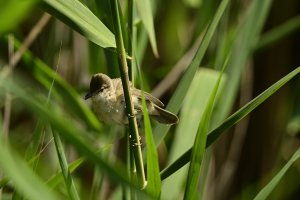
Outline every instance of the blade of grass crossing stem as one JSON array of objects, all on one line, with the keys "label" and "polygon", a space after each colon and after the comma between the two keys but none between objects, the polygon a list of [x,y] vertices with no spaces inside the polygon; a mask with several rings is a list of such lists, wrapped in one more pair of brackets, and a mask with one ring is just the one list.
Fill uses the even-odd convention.
[{"label": "blade of grass crossing stem", "polygon": [[156,40],[154,26],[152,13],[151,4],[150,0],[135,0],[137,9],[138,12],[144,25],[146,31],[149,37],[150,42],[153,52],[156,57],[158,57],[158,53]]},{"label": "blade of grass crossing stem", "polygon": [[300,158],[300,147],[293,155],[283,168],[275,175],[272,179],[257,195],[254,199],[255,200],[265,200],[271,193],[279,182],[280,181],[291,166],[292,164]]},{"label": "blade of grass crossing stem", "polygon": [[[166,109],[174,113],[178,113],[179,109],[180,109],[185,96],[196,72],[198,68],[207,49],[211,39],[222,16],[227,6],[229,1],[227,0],[223,0],[220,4],[216,13],[213,18],[211,23],[208,28],[202,42],[199,47],[191,63],[181,79],[177,88],[175,92],[167,106]],[[159,145],[163,138],[164,138],[170,127],[170,126],[161,125],[157,125],[157,126],[154,130],[154,140],[156,145]]]},{"label": "blade of grass crossing stem", "polygon": [[62,143],[60,137],[56,131],[51,128],[51,129],[53,136],[57,154],[58,156],[59,162],[64,180],[66,186],[69,197],[72,200],[78,200],[80,199],[74,183],[73,179],[69,170],[67,160],[64,152],[64,148]]},{"label": "blade of grass crossing stem", "polygon": [[52,14],[62,21],[70,26],[77,31],[82,34],[88,39],[98,45],[104,48],[109,47],[116,47],[114,36],[110,30],[88,9],[89,8],[77,0],[42,0],[46,3],[45,10]]},{"label": "blade of grass crossing stem", "polygon": [[[47,184],[49,187],[54,189],[56,187],[62,182],[64,178],[62,174],[62,171],[59,172],[50,178],[47,182]],[[84,161],[86,159],[82,158],[80,158],[71,163],[68,167],[69,172],[71,173],[75,171]]]},{"label": "blade of grass crossing stem", "polygon": [[[148,111],[146,102],[144,96],[143,92],[142,94],[142,107],[144,122],[145,133],[146,139],[146,145],[147,167],[147,184],[146,191],[152,196],[156,199],[160,199],[161,189],[161,181],[159,172],[159,168],[158,157],[155,144],[153,138],[152,130]],[[143,84],[142,75],[140,67],[136,60],[136,63],[139,75],[141,85],[141,89],[144,90]]]},{"label": "blade of grass crossing stem", "polygon": [[[48,66],[41,60],[33,56],[30,51],[26,51],[23,55],[22,59],[26,64],[26,66],[30,66],[29,70],[31,71],[33,75],[45,88],[49,90],[52,84],[52,80],[55,80],[55,86],[52,93],[54,97],[62,99],[66,106],[73,112],[83,120],[92,128],[95,130],[100,130],[101,126],[99,122],[95,116],[92,112],[80,99],[81,99],[76,91],[62,78],[52,69]],[[14,41],[17,48],[21,45],[18,41]]]},{"label": "blade of grass crossing stem", "polygon": [[54,200],[59,199],[57,195],[47,187],[41,179],[37,176],[32,171],[25,161],[18,156],[9,146],[8,143],[4,143],[3,139],[0,137],[0,166],[2,170],[6,177],[13,181],[14,185],[14,189],[15,189],[21,194],[25,196],[26,198],[36,200],[44,199],[47,200]]},{"label": "blade of grass crossing stem", "polygon": [[[267,99],[279,89],[283,86],[294,77],[300,73],[300,67],[297,67],[297,68],[282,78],[255,98],[248,103],[233,114],[229,117],[222,123],[216,128],[209,132],[208,136],[207,137],[206,148],[208,147],[216,141],[222,133],[223,133],[229,128],[236,124]],[[175,172],[190,161],[190,157],[191,155],[192,149],[187,150],[184,154],[171,164],[164,170],[161,172],[161,176],[162,180],[166,178]]]},{"label": "blade of grass crossing stem", "polygon": [[196,191],[197,191],[200,174],[202,160],[204,156],[205,151],[206,139],[208,131],[209,125],[210,120],[214,104],[214,103],[224,70],[227,63],[226,64],[226,60],[225,63],[221,73],[220,73],[219,77],[209,98],[209,100],[207,106],[204,111],[203,116],[199,124],[199,125],[196,137],[194,144],[192,148],[191,162],[190,163],[187,181],[185,190],[184,199],[195,199],[196,197]]}]

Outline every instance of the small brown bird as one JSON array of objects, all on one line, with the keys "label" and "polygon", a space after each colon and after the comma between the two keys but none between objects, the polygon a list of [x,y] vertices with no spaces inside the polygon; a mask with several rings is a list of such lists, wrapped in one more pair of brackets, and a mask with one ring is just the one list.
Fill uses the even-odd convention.
[{"label": "small brown bird", "polygon": [[[90,98],[92,99],[92,108],[99,120],[104,123],[111,124],[118,124],[123,125],[128,124],[128,119],[126,113],[125,107],[126,107],[122,85],[121,78],[112,79],[106,75],[101,73],[99,73],[92,76],[90,84],[90,91],[86,94],[85,99],[86,100]],[[176,124],[178,121],[178,117],[174,114],[162,108],[164,105],[160,100],[148,93],[143,92],[145,98],[148,111],[150,117],[155,120],[163,124]],[[141,125],[142,113],[142,91],[133,87],[130,82],[130,86],[134,108],[135,115],[136,115],[139,126]]]}]

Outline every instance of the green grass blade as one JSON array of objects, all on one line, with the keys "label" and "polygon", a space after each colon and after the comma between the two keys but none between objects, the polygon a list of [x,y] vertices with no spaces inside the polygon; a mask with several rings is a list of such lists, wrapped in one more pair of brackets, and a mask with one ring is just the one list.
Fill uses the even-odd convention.
[{"label": "green grass blade", "polygon": [[146,142],[147,170],[147,185],[146,189],[148,193],[156,199],[159,199],[161,192],[161,178],[160,180],[158,157],[155,144],[153,138],[151,125],[149,116],[147,110],[146,103],[144,97],[143,98],[143,110],[144,120],[145,130]]},{"label": "green grass blade", "polygon": [[259,50],[276,42],[288,35],[292,33],[300,28],[300,15],[289,20],[283,24],[269,31],[261,36],[260,40],[255,48],[257,49],[255,50]]},{"label": "green grass blade", "polygon": [[43,199],[48,200],[54,200],[59,199],[43,182],[40,178],[35,175],[25,161],[19,157],[20,156],[13,152],[7,143],[5,145],[4,140],[0,139],[0,166],[6,177],[13,181],[14,187],[19,193],[30,199],[37,200]]},{"label": "green grass blade", "polygon": [[207,147],[211,145],[223,132],[237,123],[251,112],[278,90],[294,77],[300,73],[300,67],[299,67],[294,70],[282,78],[267,89],[240,109],[233,114],[229,117],[219,126],[215,129],[209,133],[207,140]]},{"label": "green grass blade", "polygon": [[231,50],[231,57],[229,60],[228,66],[225,72],[226,72],[229,81],[226,85],[223,92],[219,105],[215,105],[218,107],[218,113],[212,118],[215,118],[215,122],[219,123],[225,119],[229,113],[236,98],[236,94],[239,87],[241,74],[244,69],[246,65],[247,60],[249,56],[252,52],[259,39],[259,35],[262,29],[272,2],[272,0],[253,0],[250,5],[249,8],[245,14],[244,19],[238,28],[236,37],[232,39],[233,43],[233,46]]},{"label": "green grass blade", "polygon": [[153,52],[156,57],[158,57],[158,53],[156,40],[154,26],[150,0],[135,0],[137,9],[145,28],[147,33],[149,37],[150,42]]},{"label": "green grass blade", "polygon": [[[229,1],[227,0],[223,0],[219,6],[218,10],[213,18],[211,23],[204,37],[202,42],[199,47],[194,57],[192,62],[187,69],[179,83],[179,84],[166,109],[174,113],[178,113],[179,109],[180,109],[185,96],[196,72],[198,68],[207,49],[211,39],[222,16],[227,6]],[[154,132],[154,136],[155,144],[159,145],[163,138],[164,138],[170,127],[171,126],[159,125],[155,128]]]},{"label": "green grass blade", "polygon": [[[54,188],[58,186],[60,182],[61,183],[62,182],[64,178],[63,179],[62,171],[59,172],[53,176],[47,181],[47,185],[52,188]],[[71,163],[68,167],[68,169],[71,173],[75,171],[85,160],[84,158],[80,158],[76,160]]]},{"label": "green grass blade", "polygon": [[[161,194],[161,181],[159,172],[160,172],[159,168],[158,157],[155,143],[154,143],[151,125],[146,103],[143,93],[142,94],[142,110],[144,118],[144,124],[146,141],[146,145],[147,167],[147,185],[146,190],[150,195],[156,199],[159,199]],[[142,78],[142,73],[141,73],[139,65],[137,64],[138,71],[140,79],[141,87],[142,90],[144,90]]]},{"label": "green grass blade", "polygon": [[114,36],[110,30],[83,4],[77,0],[44,0],[47,6],[44,6],[45,10],[52,14],[65,23],[82,34],[88,39],[98,45],[104,48],[109,47],[116,47]]},{"label": "green grass blade", "polygon": [[0,20],[1,18],[0,22],[0,35],[9,31],[12,29],[16,28],[19,22],[24,19],[31,9],[38,1],[39,0],[24,0],[20,1],[18,0],[10,0],[8,1],[4,0],[0,0]]},{"label": "green grass blade", "polygon": [[263,200],[267,198],[271,193],[279,182],[280,181],[291,166],[292,164],[300,158],[300,147],[293,155],[283,168],[279,171],[265,187],[258,193],[254,199],[255,200]]},{"label": "green grass blade", "polygon": [[[233,114],[229,117],[220,125],[209,133],[207,138],[206,147],[209,147],[213,142],[217,140],[222,133],[229,128],[236,124],[262,103],[266,100],[279,89],[283,86],[294,77],[300,73],[300,67],[298,67],[275,83],[258,96],[252,100],[247,104]],[[187,150],[182,156],[175,161],[169,166],[161,172],[161,174],[162,180],[166,178],[175,172],[190,161],[191,151],[191,149]]]},{"label": "green grass blade", "polygon": [[[200,122],[203,115],[204,110],[208,103],[209,97],[211,95],[213,88],[216,83],[219,76],[219,72],[217,71],[205,68],[200,68],[197,73],[190,87],[186,97],[182,108],[180,114],[180,122],[177,127],[172,146],[171,151],[170,149],[168,164],[173,162],[179,158],[182,154],[184,152],[191,148],[195,140],[197,129],[199,124],[194,122]],[[162,199],[176,199],[182,192],[182,185],[185,184],[188,170],[188,165],[179,170],[172,176],[165,180],[164,179],[162,190]]]},{"label": "green grass blade", "polygon": [[62,143],[60,137],[56,131],[51,128],[51,129],[53,136],[57,154],[62,173],[67,189],[69,197],[72,200],[78,200],[80,199],[76,188],[70,171],[69,170],[67,160],[64,152],[64,148]]},{"label": "green grass blade", "polygon": [[199,125],[195,141],[192,150],[191,158],[188,175],[185,190],[184,199],[195,199],[196,197],[196,193],[200,176],[202,162],[204,155],[205,151],[206,139],[209,127],[210,120],[212,113],[213,108],[217,93],[223,74],[223,72],[227,64],[225,60],[225,63],[216,83],[211,93],[209,98],[208,103],[204,111],[203,116],[199,124]]}]

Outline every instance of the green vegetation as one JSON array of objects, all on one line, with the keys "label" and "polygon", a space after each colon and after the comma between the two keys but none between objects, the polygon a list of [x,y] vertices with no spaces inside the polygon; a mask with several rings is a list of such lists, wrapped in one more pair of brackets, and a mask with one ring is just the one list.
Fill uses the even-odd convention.
[{"label": "green vegetation", "polygon": [[[300,147],[299,142],[300,126],[300,63],[297,54],[300,50],[295,35],[300,27],[298,2],[290,2],[281,7],[282,2],[267,0],[238,1],[234,0],[186,0],[182,1],[118,0],[38,0],[8,1],[0,0],[0,28],[0,199],[164,199],[297,199],[300,193],[299,168]],[[129,122],[128,127],[102,124],[90,109],[90,101],[84,101],[84,96],[89,89],[89,81],[93,73],[105,73],[112,77],[121,77]],[[166,109],[179,115],[179,123],[170,127],[150,120],[143,94],[142,109],[144,116],[143,130],[138,128],[133,109],[129,80],[138,88],[151,93],[165,103]]]}]

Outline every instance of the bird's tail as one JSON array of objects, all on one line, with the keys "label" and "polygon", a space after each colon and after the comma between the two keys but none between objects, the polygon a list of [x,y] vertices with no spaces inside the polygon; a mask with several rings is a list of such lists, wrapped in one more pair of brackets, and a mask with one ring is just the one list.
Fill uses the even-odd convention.
[{"label": "bird's tail", "polygon": [[152,118],[160,123],[165,124],[169,124],[169,125],[178,123],[179,120],[177,116],[174,114],[162,108],[155,105],[155,110],[158,111],[151,115]]}]

